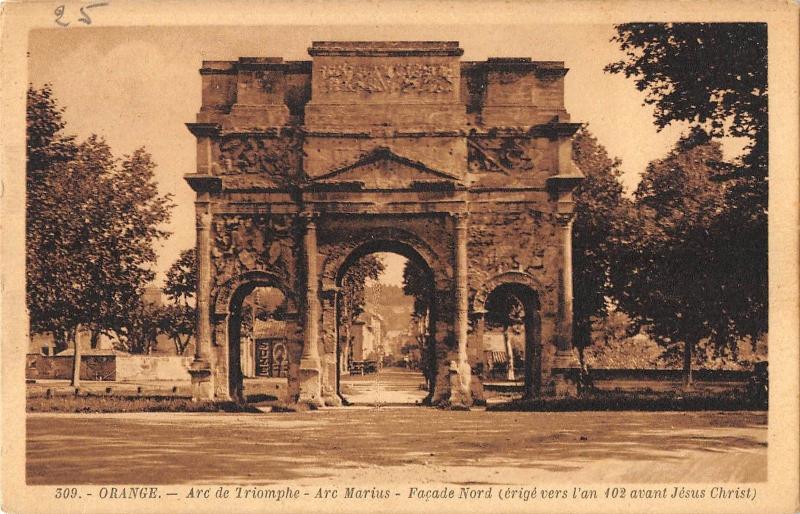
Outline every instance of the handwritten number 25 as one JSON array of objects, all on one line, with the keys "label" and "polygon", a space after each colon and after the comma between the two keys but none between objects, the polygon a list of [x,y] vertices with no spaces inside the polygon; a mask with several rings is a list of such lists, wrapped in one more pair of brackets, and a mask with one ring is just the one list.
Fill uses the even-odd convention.
[{"label": "handwritten number 25", "polygon": [[[100,2],[81,6],[79,10],[81,15],[77,20],[87,25],[89,25],[93,22],[87,12],[89,9],[108,5],[108,2]],[[64,16],[65,9],[65,5],[60,5],[53,11],[56,16],[55,22],[60,26],[65,27],[69,25],[69,22],[61,20]]]}]

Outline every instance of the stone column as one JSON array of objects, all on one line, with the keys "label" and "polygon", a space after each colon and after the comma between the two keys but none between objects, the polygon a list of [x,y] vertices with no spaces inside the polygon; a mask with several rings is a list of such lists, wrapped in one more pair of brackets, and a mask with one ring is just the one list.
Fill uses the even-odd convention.
[{"label": "stone column", "polygon": [[306,273],[306,287],[304,329],[304,342],[300,365],[300,394],[299,401],[318,406],[322,406],[321,391],[321,365],[318,346],[320,307],[318,290],[317,249],[316,216],[311,213],[304,213],[303,217],[306,221],[305,228],[304,242]]},{"label": "stone column", "polygon": [[322,345],[321,371],[321,388],[322,400],[326,406],[341,406],[342,402],[337,390],[338,375],[339,371],[337,367],[338,352],[336,309],[338,287],[322,290],[322,324],[321,329],[322,339],[317,343]]},{"label": "stone column", "polygon": [[201,193],[196,204],[196,216],[197,244],[196,248],[197,268],[196,303],[197,308],[195,348],[195,356],[189,371],[192,384],[192,396],[194,400],[209,399],[214,399],[214,388],[210,357],[210,292],[211,272],[210,251],[211,205],[208,199],[208,193]]},{"label": "stone column", "polygon": [[[468,407],[472,402],[470,393],[471,373],[467,352],[468,328],[468,257],[467,253],[468,231],[468,218],[466,213],[458,213],[454,215],[455,221],[455,303],[454,328],[457,347],[457,360],[450,363],[451,383],[451,389],[450,400],[451,406],[462,407]],[[459,380],[454,380],[452,376],[455,372]]]},{"label": "stone column", "polygon": [[476,363],[481,363],[482,372],[482,376],[486,377],[488,373],[488,369],[486,359],[484,348],[485,318],[486,311],[474,312],[475,320],[475,333],[474,337],[476,348]]},{"label": "stone column", "polygon": [[554,364],[554,368],[576,368],[578,365],[573,352],[572,342],[573,302],[572,279],[572,228],[573,214],[558,214],[558,222],[560,238],[562,249],[562,261],[560,281],[561,287],[559,298],[559,321],[556,356]]}]

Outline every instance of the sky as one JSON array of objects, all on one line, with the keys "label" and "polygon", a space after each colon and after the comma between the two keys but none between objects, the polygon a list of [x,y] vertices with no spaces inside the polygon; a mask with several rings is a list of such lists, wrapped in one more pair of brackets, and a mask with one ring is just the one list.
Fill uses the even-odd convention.
[{"label": "sky", "polygon": [[[666,155],[685,127],[675,125],[658,132],[653,124],[652,109],[643,105],[643,94],[637,91],[632,80],[602,72],[605,65],[623,56],[610,39],[614,33],[612,25],[547,25],[473,26],[291,26],[225,27],[120,27],[71,30],[43,29],[29,32],[29,82],[38,87],[50,82],[58,103],[66,109],[67,132],[84,138],[94,133],[104,137],[118,157],[145,146],[157,164],[156,177],[162,193],[171,193],[177,205],[168,228],[173,235],[158,248],[158,280],[183,249],[194,246],[194,194],[181,177],[195,171],[195,140],[183,123],[194,121],[201,99],[199,69],[203,60],[235,60],[242,56],[279,56],[289,60],[308,60],[307,48],[316,40],[457,40],[464,50],[463,60],[483,60],[489,57],[530,57],[536,60],[558,60],[570,69],[565,82],[565,105],[573,121],[585,123],[612,156],[622,159],[623,183],[632,192],[648,162]],[[389,258],[385,283],[400,283],[403,259]],[[736,145],[732,145],[728,157],[735,157]]]}]

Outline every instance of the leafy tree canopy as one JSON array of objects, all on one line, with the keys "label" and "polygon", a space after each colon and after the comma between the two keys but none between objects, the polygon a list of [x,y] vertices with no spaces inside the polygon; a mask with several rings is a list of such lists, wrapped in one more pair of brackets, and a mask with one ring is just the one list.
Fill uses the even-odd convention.
[{"label": "leafy tree canopy", "polygon": [[350,324],[357,319],[364,309],[366,300],[365,292],[366,284],[368,279],[377,280],[383,272],[385,268],[383,261],[375,254],[370,254],[362,257],[352,264],[346,272],[342,280],[342,288],[341,295],[343,303],[341,306],[341,311],[345,322]]},{"label": "leafy tree canopy", "polygon": [[115,158],[102,138],[93,135],[77,144],[72,137],[63,135],[64,123],[49,86],[41,89],[30,88],[28,94],[28,143],[26,215],[27,259],[27,300],[33,330],[72,334],[79,324],[97,331],[122,331],[130,319],[129,312],[140,305],[143,289],[154,277],[152,267],[156,259],[155,242],[170,235],[162,227],[168,220],[172,205],[170,197],[159,194],[153,173],[155,166],[146,150],[140,149],[121,159]]},{"label": "leafy tree canopy", "polygon": [[[646,92],[645,102],[653,106],[656,126],[661,128],[675,121],[687,122],[692,130],[668,159],[653,164],[637,197],[637,203],[650,208],[659,216],[643,221],[638,230],[654,230],[650,237],[671,252],[673,275],[663,277],[682,282],[697,263],[691,259],[707,259],[699,277],[704,286],[703,309],[680,315],[703,316],[717,340],[732,341],[737,333],[757,340],[767,329],[768,284],[767,275],[768,136],[767,57],[767,25],[762,23],[635,23],[616,26],[617,35],[613,39],[625,55],[623,59],[607,66],[605,70],[634,78],[637,89]],[[682,175],[671,177],[668,168],[678,160],[677,151],[697,155],[709,140],[724,136],[745,137],[750,141],[740,162],[723,164],[718,154],[704,160],[703,172],[708,176],[692,184],[676,184]],[[694,202],[684,196],[700,192],[702,196]],[[683,337],[695,337],[689,323]],[[708,180],[727,182],[716,189]],[[663,228],[658,220],[670,220],[670,228]],[[714,199],[710,206],[699,199]],[[689,232],[692,227],[705,237]],[[699,291],[690,279],[688,286]],[[668,305],[674,298],[664,297]]]},{"label": "leafy tree canopy", "polygon": [[735,314],[728,311],[720,286],[726,281],[725,275],[731,271],[720,265],[718,252],[710,235],[716,219],[725,208],[727,183],[713,180],[713,170],[722,157],[720,145],[715,142],[694,145],[686,138],[681,140],[666,158],[652,162],[648,167],[635,193],[635,214],[629,221],[628,237],[620,251],[621,266],[612,268],[615,297],[624,311],[647,328],[648,332],[664,343],[685,342],[687,368],[691,360],[691,350],[701,338],[709,337],[721,346],[736,343]]},{"label": "leafy tree canopy", "polygon": [[674,121],[685,121],[715,137],[727,135],[750,138],[754,143],[767,135],[767,25],[759,23],[631,23],[616,26],[617,35],[612,39],[625,54],[625,58],[606,66],[607,71],[633,77],[638,90],[646,92],[645,103],[653,105],[656,126],[662,128]]},{"label": "leafy tree canopy", "polygon": [[573,224],[573,293],[574,344],[581,349],[591,344],[592,325],[595,318],[607,318],[610,298],[613,294],[610,280],[613,266],[621,265],[619,258],[620,246],[627,226],[626,217],[630,215],[630,200],[624,196],[620,178],[620,160],[609,156],[607,151],[585,126],[573,138],[572,146],[574,162],[586,177],[574,192],[575,210],[576,214]]}]

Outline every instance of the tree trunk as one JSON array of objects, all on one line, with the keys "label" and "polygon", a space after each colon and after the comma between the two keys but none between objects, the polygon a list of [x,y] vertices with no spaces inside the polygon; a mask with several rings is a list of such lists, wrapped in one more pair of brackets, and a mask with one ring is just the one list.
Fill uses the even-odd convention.
[{"label": "tree trunk", "polygon": [[99,341],[100,334],[100,330],[91,330],[90,335],[90,347],[93,349],[97,349]]},{"label": "tree trunk", "polygon": [[508,361],[507,372],[507,380],[511,381],[515,380],[514,359],[513,350],[509,333],[509,325],[504,325],[503,330],[503,337]]},{"label": "tree trunk", "polygon": [[73,369],[72,377],[71,386],[76,387],[80,386],[81,355],[81,351],[79,342],[76,333],[76,329],[69,330],[70,337],[73,343],[74,352]]},{"label": "tree trunk", "polygon": [[695,344],[693,340],[687,339],[684,344],[683,367],[683,384],[684,388],[689,389],[693,387],[692,366],[692,356],[693,348]]},{"label": "tree trunk", "polygon": [[53,332],[54,342],[54,354],[57,354],[63,351],[68,349],[69,345],[68,343],[69,341],[68,332],[64,330],[57,330]]}]

